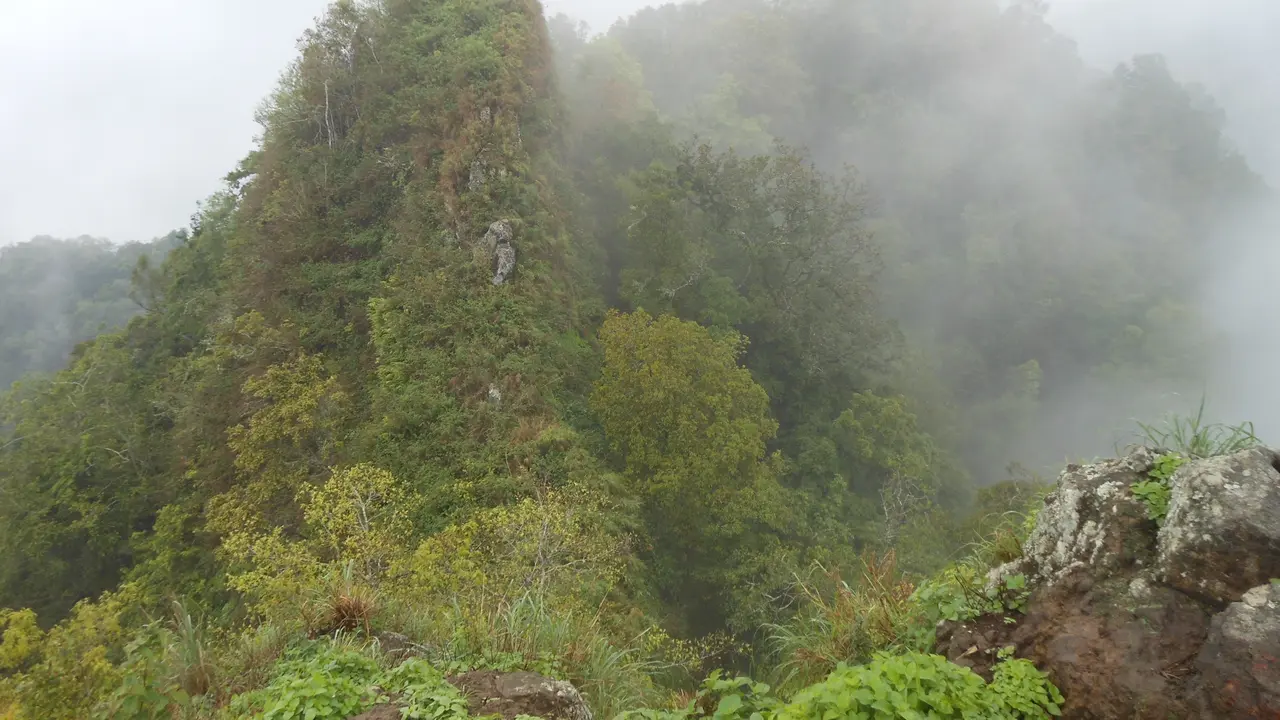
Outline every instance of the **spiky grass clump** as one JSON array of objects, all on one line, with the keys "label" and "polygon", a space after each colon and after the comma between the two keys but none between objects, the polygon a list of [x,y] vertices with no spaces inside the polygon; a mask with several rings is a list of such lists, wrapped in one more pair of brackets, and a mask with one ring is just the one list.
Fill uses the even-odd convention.
[{"label": "spiky grass clump", "polygon": [[1159,426],[1139,422],[1142,440],[1148,447],[1177,453],[1193,458],[1206,458],[1232,454],[1261,444],[1252,422],[1247,422],[1237,425],[1205,422],[1205,399],[1203,395],[1195,417],[1171,415]]},{"label": "spiky grass clump", "polygon": [[771,640],[779,661],[776,672],[780,689],[796,689],[807,686],[825,677],[840,663],[856,664],[867,661],[876,651],[902,648],[907,642],[917,614],[912,602],[915,585],[899,572],[894,551],[883,554],[868,553],[862,557],[858,581],[853,586],[842,579],[839,572],[816,566],[817,574],[811,579],[797,579],[796,586],[805,606],[790,622],[771,626]]}]

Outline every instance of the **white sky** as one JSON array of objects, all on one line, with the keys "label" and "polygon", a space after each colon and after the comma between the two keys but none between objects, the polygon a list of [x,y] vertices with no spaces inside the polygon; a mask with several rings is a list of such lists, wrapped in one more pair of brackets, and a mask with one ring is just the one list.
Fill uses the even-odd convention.
[{"label": "white sky", "polygon": [[[28,239],[36,234],[105,236],[118,241],[149,239],[186,224],[198,201],[217,188],[220,180],[250,148],[257,129],[252,113],[296,51],[294,41],[328,3],[321,0],[0,0],[0,244]],[[1214,29],[1203,24],[1206,13],[1222,16],[1223,8],[1271,8],[1270,17],[1280,23],[1278,0],[1058,0],[1064,24],[1078,30],[1085,52],[1110,60],[1137,51],[1160,49],[1154,39],[1177,39],[1195,62],[1210,60],[1189,51],[1212,46]],[[1228,41],[1216,47],[1240,68],[1232,76],[1255,71],[1253,58],[1239,49],[1241,33],[1250,33],[1250,47],[1266,47],[1278,27],[1242,12],[1228,17]],[[648,4],[645,0],[544,0],[549,13],[567,12],[602,30],[618,16]],[[1280,103],[1262,104],[1257,128],[1280,127]],[[1258,105],[1257,92],[1233,90],[1236,101]],[[1270,82],[1270,98],[1280,97],[1280,89]]]}]

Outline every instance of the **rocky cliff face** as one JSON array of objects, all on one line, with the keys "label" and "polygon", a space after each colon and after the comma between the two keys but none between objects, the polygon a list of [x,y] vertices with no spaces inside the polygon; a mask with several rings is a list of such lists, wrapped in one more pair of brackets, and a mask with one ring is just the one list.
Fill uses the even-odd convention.
[{"label": "rocky cliff face", "polygon": [[985,673],[997,649],[1011,645],[1050,674],[1067,698],[1064,718],[1280,718],[1280,496],[1280,455],[1270,449],[1256,448],[1228,456],[1185,462],[1168,479],[1168,509],[1162,523],[1149,517],[1148,506],[1131,491],[1135,484],[1149,480],[1164,453],[1141,448],[1120,459],[1066,468],[1037,518],[1037,524],[1024,546],[1024,558],[992,571],[992,581],[1023,574],[1034,588],[1024,615],[1012,626],[1000,615],[940,627],[938,652]]}]

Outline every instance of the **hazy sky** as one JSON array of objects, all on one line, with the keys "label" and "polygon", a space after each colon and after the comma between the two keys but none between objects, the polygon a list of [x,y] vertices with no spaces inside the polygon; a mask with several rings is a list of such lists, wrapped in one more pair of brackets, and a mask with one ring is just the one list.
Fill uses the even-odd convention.
[{"label": "hazy sky", "polygon": [[[150,238],[186,224],[200,199],[209,194],[250,147],[257,130],[252,113],[296,51],[294,41],[328,3],[321,0],[0,0],[0,217],[0,243],[23,240],[37,234],[106,236],[119,241]],[[1160,47],[1159,40],[1175,42],[1190,61],[1228,69],[1208,74],[1232,79],[1231,101],[1250,106],[1254,117],[1246,124],[1252,145],[1263,149],[1280,113],[1276,84],[1263,76],[1253,52],[1270,44],[1258,11],[1280,20],[1275,0],[1058,0],[1062,22],[1074,29],[1086,53],[1109,60]],[[603,30],[614,18],[648,4],[643,0],[545,0],[549,12],[565,11]],[[1271,94],[1253,92],[1264,79]],[[1274,167],[1280,166],[1280,152],[1273,152]]]}]

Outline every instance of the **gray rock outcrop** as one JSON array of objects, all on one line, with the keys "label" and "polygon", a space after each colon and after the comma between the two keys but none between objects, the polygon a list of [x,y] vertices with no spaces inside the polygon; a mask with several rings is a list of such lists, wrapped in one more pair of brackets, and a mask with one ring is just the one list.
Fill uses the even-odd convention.
[{"label": "gray rock outcrop", "polygon": [[1239,601],[1245,592],[1280,576],[1280,469],[1280,460],[1274,452],[1265,448],[1254,448],[1236,454],[1191,462],[1181,467],[1170,480],[1172,490],[1167,519],[1159,534],[1157,569],[1163,583],[1174,588],[1222,604]]},{"label": "gray rock outcrop", "polygon": [[521,715],[533,716],[550,720],[592,720],[592,713],[579,691],[570,683],[527,672],[503,673],[488,671],[475,671],[447,679],[468,697],[470,716],[500,715],[505,720],[512,720]]},{"label": "gray rock outcrop", "polygon": [[490,225],[483,240],[492,255],[494,268],[493,285],[502,285],[510,279],[516,267],[516,251],[513,243],[514,237],[514,228],[508,220],[499,220]]},{"label": "gray rock outcrop", "polygon": [[1119,459],[1066,468],[1039,512],[1036,524],[1023,547],[1024,558],[991,571],[990,581],[1024,573],[1032,590],[1023,614],[1010,623],[1003,612],[939,626],[937,652],[989,674],[1000,648],[1009,646],[1047,672],[1066,697],[1064,720],[1199,718],[1280,718],[1280,586],[1271,582],[1280,576],[1280,459],[1274,451],[1259,447],[1221,457],[1188,460],[1168,480],[1171,499],[1162,525],[1149,517],[1147,506],[1134,495],[1133,486],[1151,477],[1163,451],[1140,448]]},{"label": "gray rock outcrop", "polygon": [[1097,580],[1142,561],[1154,538],[1134,542],[1143,535],[1137,529],[1148,524],[1145,506],[1129,492],[1131,485],[1141,479],[1154,465],[1156,454],[1140,447],[1123,458],[1103,461],[1092,465],[1069,465],[1060,475],[1057,488],[1048,495],[1038,516],[1036,525],[1024,545],[1024,558],[992,572],[993,578],[1022,573],[1035,582],[1053,584],[1075,570],[1088,570]]},{"label": "gray rock outcrop", "polygon": [[1200,674],[1197,695],[1202,716],[1218,718],[1280,718],[1280,585],[1269,583],[1244,592],[1241,602],[1234,603],[1212,620],[1208,636],[1196,661],[1196,667]]}]

